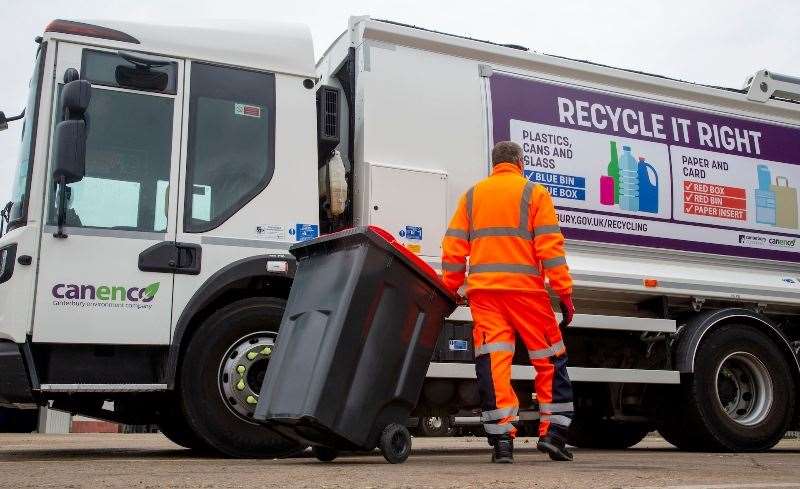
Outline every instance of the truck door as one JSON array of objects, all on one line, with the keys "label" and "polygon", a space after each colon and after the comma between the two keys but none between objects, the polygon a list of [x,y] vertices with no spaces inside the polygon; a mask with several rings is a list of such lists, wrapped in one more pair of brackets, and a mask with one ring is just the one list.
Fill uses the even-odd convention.
[{"label": "truck door", "polygon": [[33,338],[36,342],[130,344],[169,344],[174,271],[192,267],[192,249],[178,253],[175,241],[179,160],[182,102],[183,61],[60,42],[56,61],[54,100],[55,125],[61,118],[59,96],[66,72],[73,68],[92,85],[87,121],[88,129],[85,177],[80,181],[69,185],[64,238],[55,237],[58,197],[51,176],[48,183],[37,286]]}]

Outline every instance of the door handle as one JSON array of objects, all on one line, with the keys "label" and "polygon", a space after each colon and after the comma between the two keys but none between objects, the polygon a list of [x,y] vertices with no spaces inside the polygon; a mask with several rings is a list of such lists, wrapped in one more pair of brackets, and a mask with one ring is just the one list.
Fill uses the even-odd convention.
[{"label": "door handle", "polygon": [[201,246],[196,244],[167,241],[156,244],[141,252],[138,258],[138,266],[141,271],[196,275],[200,273],[201,269],[201,264],[202,250]]},{"label": "door handle", "polygon": [[201,267],[201,261],[202,249],[200,245],[188,243],[175,243],[177,250],[177,256],[176,273],[190,274],[195,275],[200,273]]}]

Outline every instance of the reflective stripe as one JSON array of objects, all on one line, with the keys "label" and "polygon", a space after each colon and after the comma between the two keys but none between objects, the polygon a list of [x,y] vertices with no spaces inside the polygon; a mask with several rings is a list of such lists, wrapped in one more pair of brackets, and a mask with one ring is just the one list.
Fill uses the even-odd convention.
[{"label": "reflective stripe", "polygon": [[525,239],[531,239],[530,233],[525,230],[524,231],[517,228],[501,227],[488,227],[473,230],[470,236],[473,239],[490,236],[501,237],[517,237]]},{"label": "reflective stripe", "polygon": [[443,271],[457,272],[461,272],[466,270],[466,264],[443,262],[442,262],[441,266]]},{"label": "reflective stripe", "polygon": [[557,412],[570,412],[574,411],[574,406],[573,402],[564,402],[560,403],[540,403],[540,410],[546,412],[550,413]]},{"label": "reflective stripe", "polygon": [[503,263],[488,263],[484,264],[471,265],[469,274],[484,273],[517,273],[538,276],[539,272],[537,268],[531,265]]},{"label": "reflective stripe", "polygon": [[513,353],[515,350],[515,344],[511,343],[503,342],[496,342],[492,343],[487,343],[475,349],[475,357],[493,352],[504,351],[508,351]]},{"label": "reflective stripe", "polygon": [[457,238],[467,240],[469,239],[469,235],[467,231],[459,229],[448,228],[444,236]]},{"label": "reflective stripe", "polygon": [[494,421],[499,420],[506,417],[512,416],[516,416],[518,413],[518,406],[511,406],[513,407],[494,409],[496,410],[486,411],[481,413],[481,421]]},{"label": "reflective stripe", "polygon": [[520,411],[519,416],[520,420],[527,421],[537,420],[540,419],[540,413],[537,411],[532,411],[529,410],[525,411]]},{"label": "reflective stripe", "polygon": [[560,352],[564,349],[563,339],[555,344],[547,348],[542,349],[538,350],[529,350],[528,352],[530,360],[545,358],[555,355]]},{"label": "reflective stripe", "polygon": [[487,434],[492,434],[499,435],[504,434],[510,432],[515,429],[511,423],[501,424],[496,424],[486,423],[483,425]]},{"label": "reflective stripe", "polygon": [[565,256],[560,256],[553,258],[542,260],[543,267],[547,269],[555,267],[561,265],[567,264]]},{"label": "reflective stripe", "polygon": [[560,426],[569,427],[572,421],[568,416],[560,415],[547,415],[545,414],[541,416],[541,421],[550,421],[551,424],[559,425]]},{"label": "reflective stripe", "polygon": [[523,190],[520,205],[520,219],[518,227],[520,232],[527,234],[529,240],[530,238],[530,233],[528,232],[529,216],[529,210],[531,197],[534,187],[534,183],[528,180]]},{"label": "reflective stripe", "polygon": [[553,225],[545,225],[534,227],[533,232],[534,237],[549,234],[561,234],[560,226],[557,224]]},{"label": "reflective stripe", "polygon": [[466,193],[465,197],[466,205],[466,211],[468,220],[467,237],[468,240],[471,239],[471,234],[473,227],[472,223],[473,221],[472,213],[473,209],[473,203],[474,187],[471,187]]}]

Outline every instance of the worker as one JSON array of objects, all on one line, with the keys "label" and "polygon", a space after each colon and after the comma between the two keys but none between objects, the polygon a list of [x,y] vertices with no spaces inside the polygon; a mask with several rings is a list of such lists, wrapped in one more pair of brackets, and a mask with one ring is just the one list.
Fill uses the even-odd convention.
[{"label": "worker", "polygon": [[554,460],[569,461],[574,457],[566,447],[567,432],[573,415],[572,390],[566,367],[567,359],[566,351],[545,283],[558,295],[564,318],[560,325],[565,328],[573,318],[572,282],[565,256],[564,242],[550,194],[544,186],[531,182],[523,176],[523,155],[521,147],[512,141],[496,143],[491,154],[493,167],[491,175],[471,188],[461,197],[443,240],[442,270],[444,283],[451,292],[457,293],[462,286],[467,272],[466,292],[473,319],[473,334],[476,371],[482,406],[482,422],[493,450],[492,461],[498,463],[513,463],[513,440],[517,431],[512,422],[520,420],[518,399],[511,385],[511,370],[517,335],[521,337],[536,373],[535,388],[539,410],[539,439],[536,447]]}]

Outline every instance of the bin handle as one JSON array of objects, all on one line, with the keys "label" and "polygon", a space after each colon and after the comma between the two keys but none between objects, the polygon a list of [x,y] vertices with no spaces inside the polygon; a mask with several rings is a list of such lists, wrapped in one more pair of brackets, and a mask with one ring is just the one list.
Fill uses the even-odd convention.
[{"label": "bin handle", "polygon": [[788,188],[789,186],[788,178],[784,176],[777,176],[776,179],[776,186],[781,187],[781,186],[780,182],[783,181],[785,185],[783,185],[783,186]]}]

